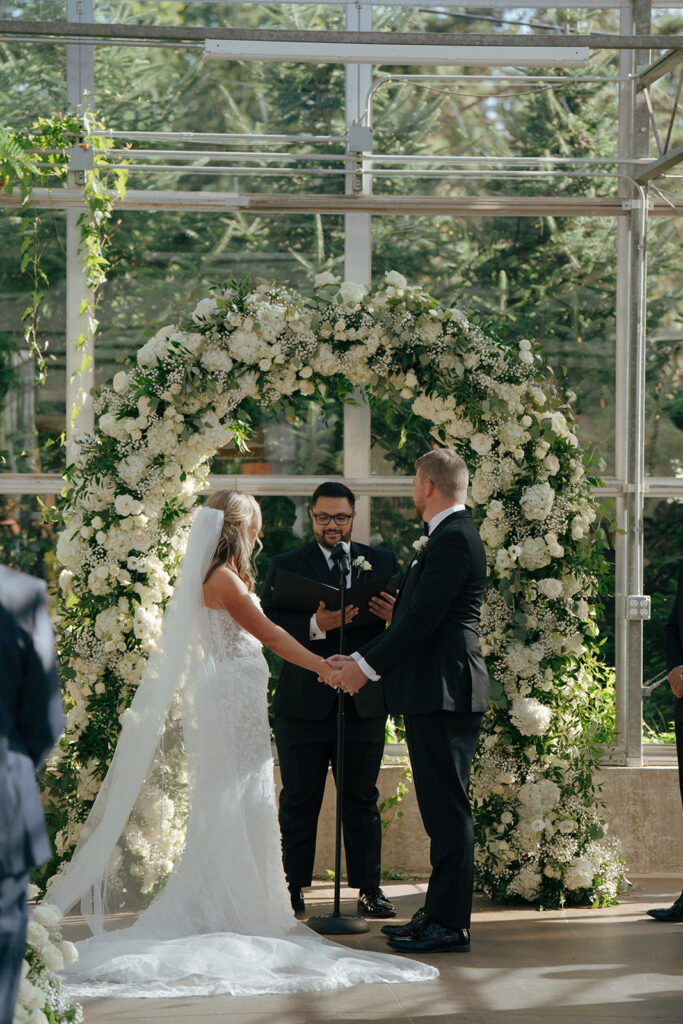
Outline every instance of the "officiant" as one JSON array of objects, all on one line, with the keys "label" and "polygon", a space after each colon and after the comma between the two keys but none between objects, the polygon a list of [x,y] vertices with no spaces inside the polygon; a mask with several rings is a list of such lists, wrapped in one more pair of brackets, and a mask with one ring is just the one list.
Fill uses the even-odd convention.
[{"label": "officiant", "polygon": [[[336,738],[337,692],[318,681],[316,675],[287,663],[283,665],[273,700],[274,728],[282,781],[279,808],[284,867],[294,911],[299,916],[306,912],[302,890],[312,883],[318,821],[329,765],[336,771]],[[272,596],[278,568],[329,586],[340,587],[339,569],[330,556],[335,545],[342,541],[350,558],[346,586],[396,574],[398,566],[393,552],[351,542],[356,497],[349,488],[338,482],[324,482],[314,491],[309,511],[314,541],[271,559],[262,595],[262,610],[275,622],[323,658],[339,652],[340,611],[331,611],[322,601],[313,613],[276,607]],[[382,918],[395,917],[395,910],[380,888],[381,852],[381,826],[376,785],[384,748],[386,712],[381,681],[367,686],[355,697],[345,697],[345,755],[342,818],[348,885],[359,890],[358,911],[361,915]],[[358,609],[351,604],[346,608],[345,654],[380,634],[391,619],[394,598],[386,592],[369,603],[377,622],[353,628]]]}]

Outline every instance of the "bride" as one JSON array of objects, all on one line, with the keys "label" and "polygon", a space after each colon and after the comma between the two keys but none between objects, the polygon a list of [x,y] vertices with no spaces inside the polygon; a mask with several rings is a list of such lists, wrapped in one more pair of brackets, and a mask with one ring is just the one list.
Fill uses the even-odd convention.
[{"label": "bride", "polygon": [[[252,496],[220,491],[195,515],[173,596],[165,613],[162,632],[125,719],[112,763],[85,825],[71,862],[54,880],[45,899],[66,913],[79,905],[94,936],[79,945],[79,961],[64,970],[74,996],[158,997],[224,993],[245,995],[325,990],[369,982],[408,982],[435,979],[438,971],[418,962],[348,948],[324,940],[294,919],[282,867],[267,710],[268,669],[260,645],[334,684],[334,670],[260,612],[250,557],[261,527],[260,508]],[[139,892],[146,893],[147,905],[140,911]]]}]

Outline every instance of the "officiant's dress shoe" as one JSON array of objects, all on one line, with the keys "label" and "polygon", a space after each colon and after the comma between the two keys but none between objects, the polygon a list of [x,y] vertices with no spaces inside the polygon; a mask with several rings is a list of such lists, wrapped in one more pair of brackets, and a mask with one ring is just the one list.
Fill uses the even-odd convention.
[{"label": "officiant's dress shoe", "polygon": [[380,888],[373,888],[360,890],[357,906],[358,914],[366,917],[383,918],[391,918],[397,915],[394,907]]},{"label": "officiant's dress shoe", "polygon": [[306,911],[304,897],[301,888],[295,887],[289,887],[290,898],[292,909],[296,917],[300,917],[304,915]]},{"label": "officiant's dress shoe", "polygon": [[470,952],[470,934],[468,929],[456,929],[450,930],[435,922],[427,922],[409,936],[390,938],[388,942],[389,946],[396,951],[415,954],[437,952]]},{"label": "officiant's dress shoe", "polygon": [[381,931],[386,935],[393,937],[403,937],[411,935],[420,928],[425,918],[425,908],[421,907],[413,916],[410,921],[402,925],[388,925],[382,926]]},{"label": "officiant's dress shoe", "polygon": [[671,907],[667,908],[656,908],[647,910],[647,914],[656,920],[668,922],[683,922],[683,891],[680,897],[675,901]]}]

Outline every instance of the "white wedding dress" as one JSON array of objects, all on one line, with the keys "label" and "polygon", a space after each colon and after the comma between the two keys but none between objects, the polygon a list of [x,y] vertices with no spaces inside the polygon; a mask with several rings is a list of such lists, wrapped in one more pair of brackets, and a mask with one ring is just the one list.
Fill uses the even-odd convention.
[{"label": "white wedding dress", "polygon": [[[204,607],[200,588],[220,531],[222,513],[202,508],[195,519],[178,583],[164,620],[163,633],[127,715],[112,763],[69,867],[58,875],[45,898],[66,912],[79,904],[95,935],[79,945],[79,961],[65,969],[65,979],[73,996],[163,997],[218,994],[247,995],[327,990],[371,982],[410,982],[432,980],[438,971],[415,961],[352,949],[323,939],[294,919],[282,867],[267,711],[267,666],[259,642],[225,612]],[[133,906],[131,883],[153,864],[159,864],[179,833],[173,816],[187,806],[186,841],[164,884],[131,926],[121,928],[115,912]],[[186,793],[177,783],[181,762],[186,769]]]}]

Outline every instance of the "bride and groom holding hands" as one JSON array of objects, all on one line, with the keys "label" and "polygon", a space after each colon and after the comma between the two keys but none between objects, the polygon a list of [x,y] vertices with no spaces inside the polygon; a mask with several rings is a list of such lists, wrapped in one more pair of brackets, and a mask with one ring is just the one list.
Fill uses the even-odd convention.
[{"label": "bride and groom holding hands", "polygon": [[[314,991],[369,981],[428,981],[437,971],[417,961],[352,949],[325,940],[294,920],[312,876],[317,821],[329,762],[335,763],[333,721],[337,686],[348,693],[343,820],[349,884],[359,889],[359,912],[376,917],[395,916],[379,886],[381,829],[375,785],[382,755],[386,712],[403,715],[419,809],[431,843],[432,870],[424,906],[407,925],[384,925],[392,949],[415,954],[469,950],[474,843],[467,784],[482,717],[488,705],[488,679],[478,639],[479,611],[487,580],[483,545],[465,505],[468,471],[458,454],[441,448],[417,459],[413,497],[429,537],[404,575],[396,600],[382,594],[371,603],[379,624],[348,630],[348,655],[337,654],[339,615],[321,606],[312,615],[273,606],[273,578],[278,567],[332,583],[327,554],[339,541],[350,542],[354,496],[340,485],[323,485],[311,508],[314,542],[273,559],[263,593],[263,612],[255,595],[250,557],[261,527],[259,506],[250,496],[221,491],[197,513],[160,640],[126,717],[115,756],[70,865],[57,877],[46,897],[65,912],[79,903],[95,934],[68,973],[78,995],[165,995]],[[189,783],[186,837],[165,884],[131,927],[106,933],[105,918],[128,899],[126,837],[140,825],[140,805],[153,780],[164,779],[173,739],[181,733]],[[275,803],[266,698],[267,671],[261,644],[285,659],[273,706],[283,789],[280,802],[281,845]],[[397,565],[391,552],[353,546],[350,553],[371,563],[367,574],[390,575]],[[172,845],[161,814],[156,842],[147,836],[150,851]]]}]

